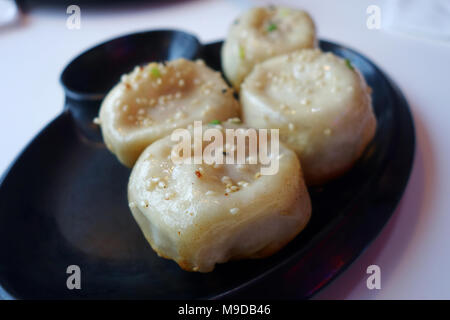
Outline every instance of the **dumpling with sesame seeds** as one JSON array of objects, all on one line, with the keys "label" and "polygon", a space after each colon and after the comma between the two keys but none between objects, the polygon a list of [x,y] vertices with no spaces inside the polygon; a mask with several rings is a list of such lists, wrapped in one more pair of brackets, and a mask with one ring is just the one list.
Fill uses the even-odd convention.
[{"label": "dumpling with sesame seeds", "polygon": [[[278,159],[278,169],[269,174],[261,174],[264,164],[259,161],[251,161],[250,153],[243,164],[200,163],[173,161],[173,151],[177,143],[168,136],[152,144],[142,153],[132,171],[128,187],[128,200],[131,211],[147,240],[159,256],[173,260],[179,264],[182,269],[189,271],[209,272],[213,270],[216,264],[226,262],[233,259],[256,258],[266,257],[278,251],[304,229],[311,216],[311,205],[310,198],[303,179],[299,161],[295,153],[281,144],[278,151],[269,153],[270,159]],[[206,126],[202,129],[212,128],[219,130],[223,135],[227,129],[248,130],[241,125],[229,121],[225,123]],[[227,141],[226,145],[216,150],[219,154],[230,154],[240,151]],[[203,152],[210,146],[203,143]]]},{"label": "dumpling with sesame seeds", "polygon": [[102,103],[99,113],[99,122],[105,144],[125,166],[132,167],[142,151],[151,143],[169,134],[175,129],[184,127],[196,120],[201,120],[207,123],[215,119],[224,120],[232,117],[239,116],[239,104],[234,97],[233,93],[219,73],[206,66],[202,60],[193,61],[178,59],[163,64],[154,62],[142,67],[138,66],[130,73],[122,76],[121,80],[108,94]]},{"label": "dumpling with sesame seeds", "polygon": [[361,155],[376,133],[376,119],[373,111],[370,90],[364,78],[349,60],[345,60],[330,53],[324,53],[317,49],[305,49],[292,53],[270,59],[256,66],[243,83],[240,97],[244,121],[249,125],[258,128],[280,128],[280,139],[296,152],[300,158],[307,185],[319,185],[339,176],[349,169]]},{"label": "dumpling with sesame seeds", "polygon": [[314,22],[307,12],[297,9],[274,6],[252,8],[240,16],[231,26],[221,51],[222,67],[226,77],[237,91],[244,79],[251,71],[255,65],[269,58],[304,48],[311,48],[315,47],[317,42]]}]

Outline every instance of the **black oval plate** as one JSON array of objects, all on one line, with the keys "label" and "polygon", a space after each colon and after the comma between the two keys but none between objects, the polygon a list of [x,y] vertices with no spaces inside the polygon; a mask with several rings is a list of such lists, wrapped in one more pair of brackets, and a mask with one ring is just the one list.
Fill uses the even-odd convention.
[{"label": "black oval plate", "polygon": [[[112,68],[122,68],[119,73],[113,69],[114,81],[99,73],[98,78],[110,82],[97,84],[93,90],[77,91],[76,84],[84,74],[71,63],[62,75],[66,93],[66,110],[48,125],[26,148],[2,178],[0,188],[0,295],[5,298],[36,299],[182,299],[217,298],[308,298],[325,285],[354,260],[379,232],[392,214],[406,186],[413,161],[415,136],[412,118],[407,103],[401,93],[374,64],[357,52],[328,41],[320,41],[320,48],[349,59],[362,72],[373,91],[373,104],[378,122],[376,137],[356,166],[343,177],[323,187],[310,190],[313,202],[313,216],[306,229],[284,249],[268,259],[231,262],[218,266],[212,273],[202,274],[182,271],[174,262],[158,257],[147,243],[128,209],[126,192],[129,173],[103,145],[97,128],[91,124],[92,116],[96,114],[103,94],[107,87],[118,80],[116,75],[130,71],[114,60],[102,70],[100,66],[96,72],[106,72]],[[177,47],[177,31],[159,31],[167,33],[167,37],[158,35],[166,45],[163,53],[159,48],[160,42],[154,42],[156,32],[147,32],[125,36],[105,43],[76,58],[73,63],[87,62],[94,68],[95,59],[85,59],[86,55],[91,58],[95,49],[103,50],[104,54],[121,54],[126,60],[142,51],[161,60],[182,56],[203,58],[210,67],[220,70],[220,42],[195,47],[196,39]],[[81,290],[68,290],[66,286],[68,265],[78,265],[81,269]],[[133,60],[133,64],[143,63],[147,60],[142,57]]]}]

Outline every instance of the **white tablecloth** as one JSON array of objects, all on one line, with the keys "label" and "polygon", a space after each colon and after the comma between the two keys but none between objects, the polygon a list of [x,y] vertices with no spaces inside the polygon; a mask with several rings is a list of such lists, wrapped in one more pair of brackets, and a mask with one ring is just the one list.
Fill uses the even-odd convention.
[{"label": "white tablecloth", "polygon": [[[370,30],[366,27],[367,7],[378,1],[357,0],[335,1],[303,1],[279,1],[306,8],[315,19],[321,38],[329,39],[357,49],[378,64],[402,89],[413,110],[417,133],[417,153],[411,178],[405,194],[393,217],[376,240],[340,277],[316,296],[316,298],[378,299],[405,298],[450,298],[450,209],[450,142],[450,45],[378,30]],[[0,91],[1,95],[0,138],[1,148],[0,171],[4,171],[20,151],[41,128],[60,112],[63,106],[63,93],[58,81],[61,70],[75,56],[85,49],[103,40],[133,31],[167,27],[184,29],[198,35],[203,42],[223,38],[229,24],[248,4],[241,1],[172,1],[168,4],[144,4],[125,9],[90,9],[81,7],[81,30],[66,29],[66,10],[34,10],[22,18],[20,23],[0,29]],[[374,263],[381,267],[381,290],[369,290],[366,286],[366,267]]]}]

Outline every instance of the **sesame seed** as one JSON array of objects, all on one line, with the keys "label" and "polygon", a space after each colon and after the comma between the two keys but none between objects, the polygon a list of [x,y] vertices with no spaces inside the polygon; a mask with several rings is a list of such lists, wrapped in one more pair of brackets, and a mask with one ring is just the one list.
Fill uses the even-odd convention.
[{"label": "sesame seed", "polygon": [[184,112],[180,111],[178,111],[175,115],[175,119],[179,119],[187,117],[186,116],[186,114]]},{"label": "sesame seed", "polygon": [[181,78],[178,82],[178,84],[181,88],[182,87],[185,85],[185,81],[182,79]]},{"label": "sesame seed", "polygon": [[165,200],[169,200],[175,196],[175,193],[171,192],[167,192],[169,193],[166,193],[164,198]]},{"label": "sesame seed", "polygon": [[227,176],[223,176],[221,180],[223,183],[227,184],[231,182],[232,182],[231,178]]},{"label": "sesame seed", "polygon": [[234,215],[238,213],[239,212],[239,208],[232,208],[231,210],[230,208],[230,213]]},{"label": "sesame seed", "polygon": [[229,122],[234,123],[241,123],[241,119],[237,117],[232,118],[228,119]]},{"label": "sesame seed", "polygon": [[166,188],[166,184],[162,181],[161,180],[158,184],[159,187],[162,188]]},{"label": "sesame seed", "polygon": [[93,120],[93,123],[99,125],[101,124],[101,122],[99,118],[97,117],[96,116]]},{"label": "sesame seed", "polygon": [[148,118],[145,118],[142,123],[142,125],[147,126],[151,125],[153,122],[153,121]]},{"label": "sesame seed", "polygon": [[135,208],[136,206],[137,205],[133,202],[130,202],[129,205],[130,208]]},{"label": "sesame seed", "polygon": [[303,105],[307,105],[311,102],[307,99],[305,98],[303,99],[299,102]]},{"label": "sesame seed", "polygon": [[261,177],[261,173],[259,172],[257,172],[254,176],[255,179],[257,179]]},{"label": "sesame seed", "polygon": [[215,195],[215,192],[211,190],[209,190],[204,194],[209,195]]},{"label": "sesame seed", "polygon": [[241,182],[240,180],[237,184],[240,186],[241,186],[245,187],[248,186],[248,182],[247,182],[243,180]]}]

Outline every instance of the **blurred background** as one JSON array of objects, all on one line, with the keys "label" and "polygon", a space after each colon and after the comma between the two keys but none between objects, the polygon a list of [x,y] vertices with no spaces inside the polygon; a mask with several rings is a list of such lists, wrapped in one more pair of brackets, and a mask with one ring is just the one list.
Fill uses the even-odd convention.
[{"label": "blurred background", "polygon": [[[311,14],[317,25],[319,37],[346,45],[357,50],[371,59],[393,79],[404,93],[411,106],[416,124],[418,147],[412,176],[404,197],[396,213],[379,237],[359,259],[334,282],[317,295],[317,299],[346,299],[450,298],[450,243],[447,235],[450,225],[448,192],[450,177],[448,166],[450,154],[447,141],[450,131],[447,121],[450,117],[449,99],[450,49],[450,0],[341,0],[244,1],[230,0],[196,0],[136,1],[102,0],[98,1],[76,0],[71,1],[31,0],[12,1],[0,0],[0,111],[0,172],[4,172],[23,148],[44,126],[61,112],[64,100],[63,92],[59,82],[60,73],[69,61],[86,49],[113,37],[142,30],[169,28],[181,29],[197,35],[203,43],[224,38],[231,23],[242,11],[251,6],[274,4],[303,8]],[[382,272],[382,290],[369,290],[366,286],[366,267],[372,264],[380,265]]]}]

